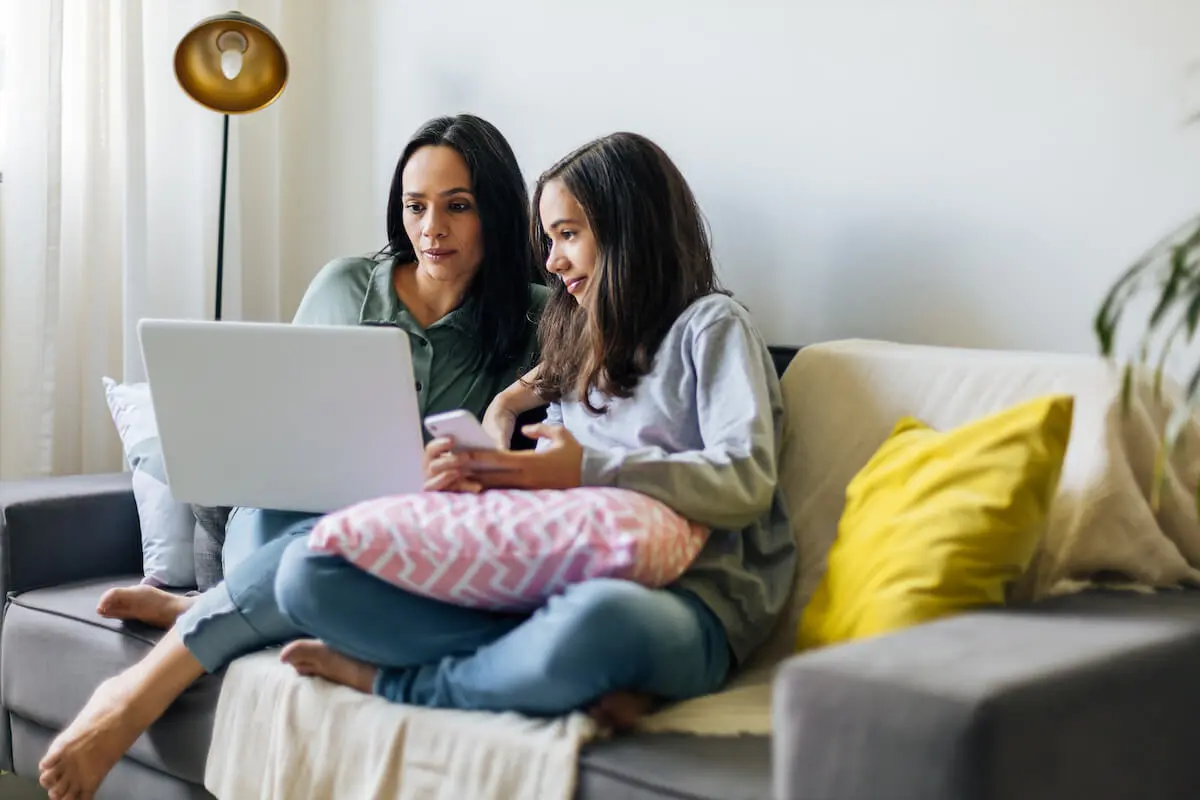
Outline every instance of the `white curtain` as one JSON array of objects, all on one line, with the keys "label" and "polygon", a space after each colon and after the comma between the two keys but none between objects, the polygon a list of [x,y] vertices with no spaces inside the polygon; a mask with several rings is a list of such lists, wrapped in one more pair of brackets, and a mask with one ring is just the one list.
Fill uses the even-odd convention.
[{"label": "white curtain", "polygon": [[[102,374],[133,382],[144,379],[135,325],[143,317],[210,318],[213,312],[222,118],[186,97],[172,70],[174,47],[189,28],[205,16],[235,8],[262,21],[282,40],[292,64],[292,79],[282,98],[264,111],[231,119],[223,318],[271,320],[289,316],[307,281],[326,259],[343,252],[362,252],[383,244],[377,218],[382,198],[372,198],[371,130],[328,143],[328,123],[306,121],[339,92],[323,76],[329,55],[353,46],[331,47],[330,35],[362,35],[323,24],[334,4],[327,0],[0,0],[3,67],[0,71],[0,425],[0,478],[118,470],[122,465],[119,443],[100,387]],[[340,204],[321,178],[355,200]]]}]

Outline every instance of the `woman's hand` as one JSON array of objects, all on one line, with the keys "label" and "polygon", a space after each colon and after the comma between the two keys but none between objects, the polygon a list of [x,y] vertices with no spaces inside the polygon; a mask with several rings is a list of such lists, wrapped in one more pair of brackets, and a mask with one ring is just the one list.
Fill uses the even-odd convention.
[{"label": "woman's hand", "polygon": [[482,487],[478,480],[462,469],[461,463],[463,454],[453,454],[454,440],[448,437],[432,439],[426,446],[424,453],[424,468],[426,479],[424,486],[425,491],[465,492],[476,493],[481,491]]},{"label": "woman's hand", "polygon": [[450,456],[454,461],[453,474],[466,477],[460,479],[472,481],[483,488],[546,489],[567,489],[580,487],[582,479],[583,448],[564,426],[540,424],[527,426],[521,430],[528,437],[550,442],[536,451],[474,451]]}]

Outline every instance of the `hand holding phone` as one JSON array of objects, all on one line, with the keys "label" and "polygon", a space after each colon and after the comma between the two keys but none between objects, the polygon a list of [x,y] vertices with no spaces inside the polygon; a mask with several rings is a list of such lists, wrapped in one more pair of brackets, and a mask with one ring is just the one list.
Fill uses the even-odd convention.
[{"label": "hand holding phone", "polygon": [[453,452],[460,452],[474,450],[497,450],[497,446],[477,419],[470,411],[458,410],[429,416],[425,420],[425,428],[436,438],[451,438],[454,442]]}]

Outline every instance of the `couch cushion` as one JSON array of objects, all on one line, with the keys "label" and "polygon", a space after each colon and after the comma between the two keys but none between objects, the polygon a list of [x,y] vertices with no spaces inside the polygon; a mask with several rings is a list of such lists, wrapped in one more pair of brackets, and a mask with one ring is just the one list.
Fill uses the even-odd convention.
[{"label": "couch cushion", "polygon": [[763,800],[771,799],[771,738],[762,736],[706,737],[678,734],[637,734],[595,743],[586,747],[581,755],[577,800]]},{"label": "couch cushion", "polygon": [[1036,800],[1200,797],[1200,763],[1195,756],[1195,709],[1200,708],[1200,591],[1182,590],[1143,595],[1120,592],[1097,592],[1053,598],[1030,607],[972,612],[907,630],[799,655],[782,666],[776,678],[774,697],[774,769],[779,800],[822,798],[886,798],[890,800]]},{"label": "couch cushion", "polygon": [[1176,405],[1167,391],[1156,401],[1151,380],[1134,382],[1129,413],[1122,413],[1122,374],[1103,359],[1079,355],[988,351],[843,340],[804,348],[793,360],[782,380],[789,428],[779,463],[780,486],[786,496],[799,552],[797,583],[785,620],[761,652],[782,658],[793,650],[789,635],[823,575],[849,484],[901,417],[912,416],[939,430],[947,430],[1028,399],[1053,392],[1075,396],[1071,441],[1047,530],[1031,565],[1014,588],[1013,599],[1025,600],[1068,591],[1094,580],[1167,587],[1200,580],[1200,531],[1190,490],[1200,482],[1200,462],[1194,455],[1200,445],[1200,424],[1188,425],[1179,446],[1164,463],[1166,479],[1159,513],[1152,510],[1149,494],[1163,427]]},{"label": "couch cushion", "polygon": [[[0,689],[5,707],[27,719],[52,730],[61,730],[73,718],[98,684],[141,659],[161,636],[163,632],[138,624],[128,624],[99,617],[94,611],[100,595],[109,588],[136,584],[143,576],[133,574],[125,579],[94,581],[20,593],[11,599],[5,618],[0,649]],[[137,740],[129,755],[134,761],[194,783],[202,783],[221,675],[205,676],[186,692],[150,730]]]},{"label": "couch cushion", "polygon": [[[98,683],[141,659],[163,633],[147,627],[104,619],[95,614],[96,601],[106,589],[138,583],[141,576],[132,575],[125,579],[98,581],[27,592],[14,596],[7,611],[0,650],[0,688],[5,706],[26,719],[51,730],[60,730],[72,719]],[[578,800],[655,800],[662,798],[697,800],[767,800],[770,796],[770,740],[766,737],[702,737],[679,734],[636,734],[587,746],[580,760]],[[202,784],[222,672],[199,680],[134,746],[128,758],[189,782]]]},{"label": "couch cushion", "polygon": [[937,431],[910,416],[899,421],[888,438],[849,484],[836,539],[828,554],[826,572],[802,615],[797,645],[806,649],[887,633],[977,607],[1002,607],[1008,590],[1028,567],[1043,532],[1067,450],[1073,413],[1073,398],[1068,395],[1046,395],[947,431]]},{"label": "couch cushion", "polygon": [[104,393],[128,463],[132,471],[132,487],[138,510],[143,558],[143,570],[147,582],[157,586],[192,587],[196,585],[194,542],[195,519],[190,505],[175,500],[168,485],[164,458],[148,382],[125,384],[103,376]]}]

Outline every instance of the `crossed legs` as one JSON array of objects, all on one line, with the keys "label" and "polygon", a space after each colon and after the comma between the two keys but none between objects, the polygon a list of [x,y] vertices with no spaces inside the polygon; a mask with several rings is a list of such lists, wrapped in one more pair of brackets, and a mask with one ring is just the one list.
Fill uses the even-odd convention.
[{"label": "crossed legs", "polygon": [[598,579],[575,585],[530,615],[504,614],[455,606],[412,594],[375,578],[338,557],[312,553],[300,543],[290,545],[277,572],[276,599],[281,612],[316,639],[292,642],[281,656],[302,674],[315,675],[405,704],[474,710],[515,711],[532,715],[558,715],[585,708],[616,726],[646,708],[648,697],[676,700],[712,692],[724,682],[731,660],[723,627],[697,597],[684,592],[649,589],[626,581]]}]

